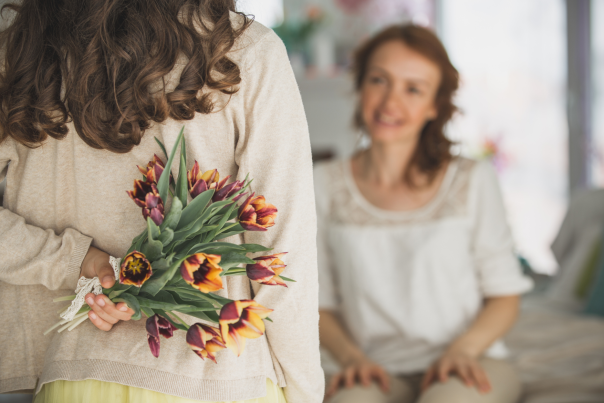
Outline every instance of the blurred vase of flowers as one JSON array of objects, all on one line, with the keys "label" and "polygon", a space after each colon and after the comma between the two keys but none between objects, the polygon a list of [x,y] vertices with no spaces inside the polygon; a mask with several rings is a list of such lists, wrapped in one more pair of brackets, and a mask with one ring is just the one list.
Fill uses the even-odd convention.
[{"label": "blurred vase of flowers", "polygon": [[281,25],[273,28],[275,33],[282,39],[287,49],[294,72],[297,74],[303,73],[310,57],[310,40],[314,33],[318,30],[325,20],[325,15],[322,9],[317,6],[312,6],[307,8],[305,13],[302,18],[294,19],[286,17]]},{"label": "blurred vase of flowers", "polygon": [[509,155],[503,150],[502,143],[502,135],[495,138],[485,137],[482,142],[477,156],[481,159],[490,159],[497,171],[500,173],[508,166],[509,162]]}]

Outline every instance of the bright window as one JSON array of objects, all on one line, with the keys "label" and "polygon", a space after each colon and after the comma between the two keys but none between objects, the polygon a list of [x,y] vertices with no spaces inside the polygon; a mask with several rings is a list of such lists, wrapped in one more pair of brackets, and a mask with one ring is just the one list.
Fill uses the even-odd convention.
[{"label": "bright window", "polygon": [[283,0],[237,0],[237,10],[245,12],[247,14],[255,15],[255,20],[270,28],[276,27],[283,22],[284,16]]},{"label": "bright window", "polygon": [[457,0],[440,2],[441,36],[463,81],[457,101],[463,112],[449,128],[451,137],[460,142],[462,153],[473,157],[491,155],[498,169],[509,219],[518,250],[540,272],[554,272],[556,265],[549,248],[560,224],[566,207],[567,179],[567,127],[565,101],[566,75],[566,40],[565,7],[563,0]]},{"label": "bright window", "polygon": [[592,73],[593,83],[592,87],[593,95],[592,124],[592,155],[591,174],[592,184],[600,187],[604,187],[604,1],[600,0],[592,0],[591,5],[591,23],[592,35],[591,39],[592,51]]}]

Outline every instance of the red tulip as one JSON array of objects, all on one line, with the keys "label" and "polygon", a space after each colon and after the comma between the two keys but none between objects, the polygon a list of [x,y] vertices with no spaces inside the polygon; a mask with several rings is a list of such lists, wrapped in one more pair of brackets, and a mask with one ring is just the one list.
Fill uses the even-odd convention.
[{"label": "red tulip", "polygon": [[159,356],[160,348],[160,340],[159,338],[160,334],[166,338],[169,338],[173,336],[173,332],[178,329],[170,323],[167,319],[156,314],[151,317],[146,321],[146,325],[148,342],[150,349],[152,353],[156,358]]},{"label": "red tulip", "polygon": [[164,219],[164,204],[159,194],[155,183],[149,183],[139,180],[134,180],[134,191],[126,191],[130,197],[138,206],[142,208],[142,213],[145,220],[150,216],[156,225],[160,226]]}]

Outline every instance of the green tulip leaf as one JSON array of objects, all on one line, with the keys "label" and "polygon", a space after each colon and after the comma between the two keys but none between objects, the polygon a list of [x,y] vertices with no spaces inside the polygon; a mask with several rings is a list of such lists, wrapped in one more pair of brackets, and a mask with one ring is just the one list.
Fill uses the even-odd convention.
[{"label": "green tulip leaf", "polygon": [[210,189],[200,194],[191,201],[183,210],[177,229],[182,229],[191,224],[199,218],[203,213],[214,194],[214,189]]},{"label": "green tulip leaf", "polygon": [[154,137],[155,140],[159,146],[162,150],[164,154],[166,159],[168,159],[169,158],[165,147],[161,141],[156,137]]},{"label": "green tulip leaf", "polygon": [[155,276],[158,272],[159,271],[166,270],[168,269],[170,264],[169,265],[168,259],[164,258],[157,260],[152,264],[153,272],[153,276]]},{"label": "green tulip leaf", "polygon": [[155,296],[149,294],[143,293],[140,296],[154,301],[167,303],[171,304],[176,305],[178,304],[170,293],[166,292],[168,291],[159,291]]},{"label": "green tulip leaf", "polygon": [[174,232],[171,228],[166,228],[161,234],[158,239],[163,245],[164,246],[166,246],[173,240],[174,236]]},{"label": "green tulip leaf", "polygon": [[157,240],[160,235],[160,229],[151,218],[152,217],[148,217],[147,220],[148,239],[151,240]]},{"label": "green tulip leaf", "polygon": [[176,150],[181,143],[184,133],[185,126],[183,125],[171,152],[167,162],[166,167],[163,171],[158,181],[157,186],[158,191],[161,199],[166,203],[168,194],[169,183],[169,179],[171,171],[172,164],[176,153]]},{"label": "green tulip leaf", "polygon": [[130,308],[136,313],[132,316],[132,320],[138,320],[142,318],[141,311],[141,307],[136,297],[128,293],[124,293],[119,297],[111,300],[115,303],[119,302],[123,302],[127,304],[129,308]]},{"label": "green tulip leaf", "polygon": [[227,303],[233,302],[233,300],[223,297],[220,296],[216,294],[208,293],[207,296],[212,299],[218,302],[219,304],[224,305],[229,304]]},{"label": "green tulip leaf", "polygon": [[170,211],[164,220],[160,227],[162,232],[165,228],[169,228],[175,230],[180,220],[182,212],[183,206],[179,198],[173,198],[171,207]]},{"label": "green tulip leaf", "polygon": [[297,281],[281,275],[279,277],[285,281],[292,282],[297,282]]},{"label": "green tulip leaf", "polygon": [[188,251],[187,255],[191,255],[202,252],[208,254],[214,254],[221,255],[232,252],[242,251],[246,250],[239,245],[229,243],[219,242],[212,242],[210,243],[200,244],[193,247]]},{"label": "green tulip leaf", "polygon": [[[187,177],[187,172],[185,158],[181,153],[179,173],[176,185],[176,196],[181,202],[183,207],[186,207],[187,203],[188,190]],[[184,142],[181,149],[182,151],[184,148]]]},{"label": "green tulip leaf", "polygon": [[130,253],[135,250],[140,251],[142,244],[146,239],[148,233],[148,229],[144,229],[138,236],[133,239],[131,246],[127,252],[126,255]]},{"label": "green tulip leaf", "polygon": [[154,309],[169,310],[167,311],[174,310],[180,310],[180,309],[184,310],[195,309],[195,307],[188,305],[182,305],[172,304],[160,301],[156,301],[152,300],[142,297],[136,297],[141,307],[149,308]]},{"label": "green tulip leaf", "polygon": [[153,309],[145,307],[141,307],[141,312],[147,316],[149,318],[155,315],[155,313]]},{"label": "green tulip leaf", "polygon": [[216,237],[216,240],[221,240],[229,237],[232,236],[241,234],[245,232],[245,228],[244,230],[238,222],[237,225],[223,233],[219,233]]},{"label": "green tulip leaf", "polygon": [[215,311],[216,309],[213,304],[207,301],[199,299],[195,299],[190,297],[184,296],[180,296],[176,291],[170,291],[172,295],[177,302],[182,305],[191,305],[197,308],[196,310],[203,311]]},{"label": "green tulip leaf", "polygon": [[217,228],[205,236],[204,241],[207,242],[213,241],[219,231],[223,228],[230,216],[233,212],[237,206],[235,203],[233,203],[217,224]]},{"label": "green tulip leaf", "polygon": [[182,263],[184,259],[179,259],[171,265],[169,269],[157,278],[153,277],[145,282],[142,287],[141,291],[149,294],[155,296],[158,292],[164,288],[168,281],[172,279]]},{"label": "green tulip leaf", "polygon": [[219,317],[217,313],[213,311],[198,311],[196,312],[189,312],[185,314],[192,316],[193,316],[199,319],[215,323],[219,323]]},{"label": "green tulip leaf", "polygon": [[253,264],[257,262],[252,259],[241,253],[232,252],[221,255],[221,260],[219,264],[225,272],[231,268],[240,264]]},{"label": "green tulip leaf", "polygon": [[246,253],[251,253],[262,252],[271,251],[272,249],[273,248],[268,248],[261,245],[255,244],[241,244],[240,246],[244,249]]},{"label": "green tulip leaf", "polygon": [[163,245],[161,241],[157,240],[149,240],[141,247],[141,251],[150,262],[154,261],[162,257]]}]

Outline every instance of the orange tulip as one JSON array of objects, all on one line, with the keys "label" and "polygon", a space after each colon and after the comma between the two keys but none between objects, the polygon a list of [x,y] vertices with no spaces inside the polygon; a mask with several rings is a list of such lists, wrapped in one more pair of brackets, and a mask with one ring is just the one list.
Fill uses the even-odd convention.
[{"label": "orange tulip", "polygon": [[287,287],[284,281],[279,276],[285,268],[286,266],[281,259],[284,257],[287,252],[254,258],[258,263],[246,265],[246,272],[248,277],[252,280],[267,285],[279,285]]},{"label": "orange tulip", "polygon": [[202,359],[208,358],[216,363],[215,353],[225,348],[223,340],[219,334],[218,329],[200,323],[196,323],[189,328],[186,335],[186,341],[190,348]]},{"label": "orange tulip", "polygon": [[264,196],[254,196],[256,193],[252,193],[239,208],[239,221],[241,226],[248,231],[267,231],[267,228],[272,227],[275,223],[274,221],[277,215],[277,208],[273,205],[266,202]]},{"label": "orange tulip", "polygon": [[188,284],[204,293],[214,292],[223,288],[222,280],[220,276],[222,269],[218,264],[222,256],[209,254],[197,253],[186,258],[181,265],[180,269],[182,277]]},{"label": "orange tulip", "polygon": [[222,307],[219,320],[221,336],[225,343],[226,347],[232,350],[239,357],[245,348],[245,340],[257,338],[264,334],[265,326],[263,320],[274,310],[263,307],[254,300],[240,300],[228,303]]}]

